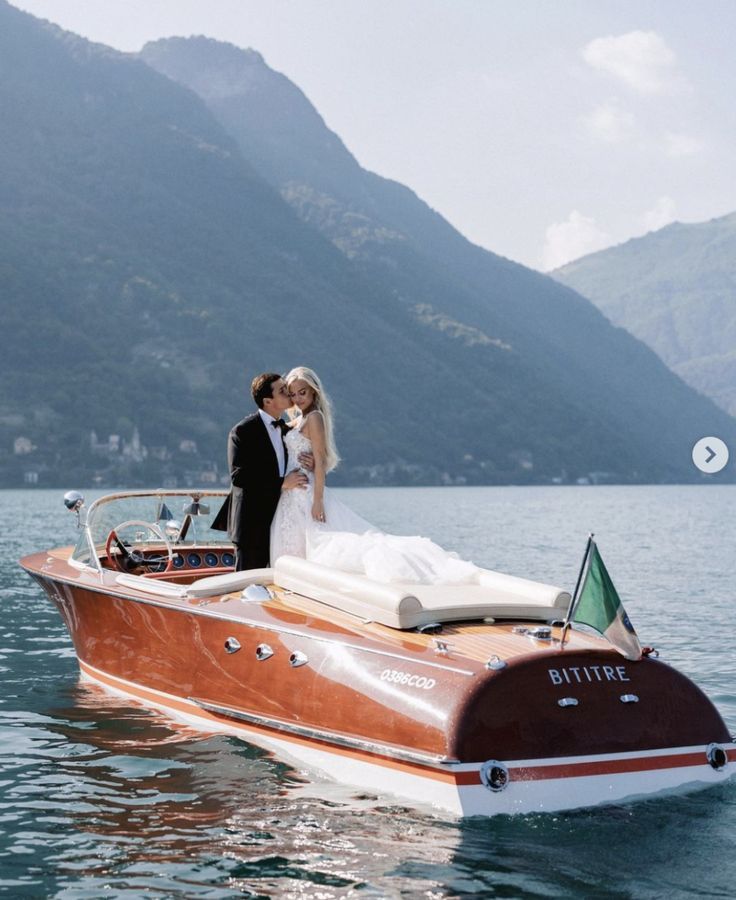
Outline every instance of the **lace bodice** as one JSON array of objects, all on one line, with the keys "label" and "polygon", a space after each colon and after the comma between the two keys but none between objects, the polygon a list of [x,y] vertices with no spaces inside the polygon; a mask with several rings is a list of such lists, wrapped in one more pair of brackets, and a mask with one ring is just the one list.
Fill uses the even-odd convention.
[{"label": "lace bodice", "polygon": [[313,495],[313,474],[300,466],[298,458],[300,453],[312,451],[311,441],[296,427],[292,427],[284,436],[284,442],[288,451],[288,460],[286,473],[301,469],[307,476],[309,480],[307,489],[298,488],[282,492],[271,529],[271,556],[272,562],[281,555],[292,555],[304,558],[306,554],[306,532],[310,524]]},{"label": "lace bodice", "polygon": [[[287,473],[302,468],[299,463],[298,454],[305,452],[311,452],[312,448],[311,442],[297,427],[293,427],[284,437],[284,442],[288,451],[288,458]],[[305,470],[305,474],[308,476],[311,484],[313,475]]]}]

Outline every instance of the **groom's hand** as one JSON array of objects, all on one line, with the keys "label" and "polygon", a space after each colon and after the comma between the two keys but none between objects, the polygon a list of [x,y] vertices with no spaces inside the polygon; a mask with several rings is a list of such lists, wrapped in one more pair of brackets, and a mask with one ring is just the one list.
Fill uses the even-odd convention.
[{"label": "groom's hand", "polygon": [[314,461],[314,457],[312,453],[308,451],[304,451],[298,454],[298,461],[301,466],[309,471],[314,471],[315,462]]},{"label": "groom's hand", "polygon": [[286,475],[282,484],[282,491],[297,489],[305,489],[308,484],[308,478],[304,473],[298,470],[294,470]]}]

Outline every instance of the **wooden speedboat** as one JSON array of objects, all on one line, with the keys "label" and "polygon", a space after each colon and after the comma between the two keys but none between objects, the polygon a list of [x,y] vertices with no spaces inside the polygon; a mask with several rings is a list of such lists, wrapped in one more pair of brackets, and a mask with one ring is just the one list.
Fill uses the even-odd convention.
[{"label": "wooden speedboat", "polygon": [[[77,546],[33,554],[20,562],[57,605],[68,627],[84,677],[201,728],[227,731],[340,781],[435,806],[462,816],[572,809],[723,782],[735,768],[736,746],[715,707],[690,680],[652,655],[631,663],[599,636],[572,630],[562,644],[560,624],[569,605],[569,594],[555,587],[483,570],[476,585],[384,585],[287,556],[273,568],[234,573],[232,548],[210,527],[224,492],[159,491],[112,494],[95,501],[81,522]],[[67,495],[67,505],[80,513],[81,497]]]}]

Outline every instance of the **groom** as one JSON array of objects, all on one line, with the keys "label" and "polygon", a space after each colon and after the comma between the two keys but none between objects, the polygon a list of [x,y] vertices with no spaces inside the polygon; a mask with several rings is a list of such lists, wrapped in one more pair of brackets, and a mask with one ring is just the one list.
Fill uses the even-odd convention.
[{"label": "groom", "polygon": [[236,570],[268,567],[270,563],[270,526],[282,491],[307,487],[307,478],[302,471],[293,471],[285,476],[288,459],[288,453],[283,440],[283,432],[287,427],[280,417],[292,404],[282,377],[274,373],[265,373],[254,377],[251,386],[251,393],[259,411],[238,422],[231,430],[228,439],[228,462],[232,485],[231,492],[211,527],[227,531],[235,546]]}]

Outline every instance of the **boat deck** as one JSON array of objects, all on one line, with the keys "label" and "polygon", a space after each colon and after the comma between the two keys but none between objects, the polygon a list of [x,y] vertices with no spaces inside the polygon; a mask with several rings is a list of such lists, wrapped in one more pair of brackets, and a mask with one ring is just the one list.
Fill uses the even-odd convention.
[{"label": "boat deck", "polygon": [[[449,666],[466,665],[475,672],[496,656],[507,662],[537,654],[548,654],[556,649],[566,653],[609,649],[609,643],[598,636],[577,631],[569,631],[563,649],[560,645],[561,627],[552,625],[550,639],[538,639],[529,633],[538,623],[528,623],[523,620],[491,621],[476,620],[442,623],[438,631],[401,630],[356,616],[272,583],[268,585],[272,598],[257,601],[246,599],[240,590],[204,598],[155,595],[132,587],[130,578],[123,586],[118,583],[119,572],[105,569],[102,577],[89,570],[76,569],[68,563],[72,548],[64,547],[38,554],[24,561],[30,571],[104,595],[124,597],[144,604],[189,610],[195,614],[276,631],[298,633],[333,640],[337,637],[396,653],[408,654]],[[213,573],[188,571],[167,574],[166,579],[185,584]],[[154,576],[151,580],[161,582],[163,578]]]}]

